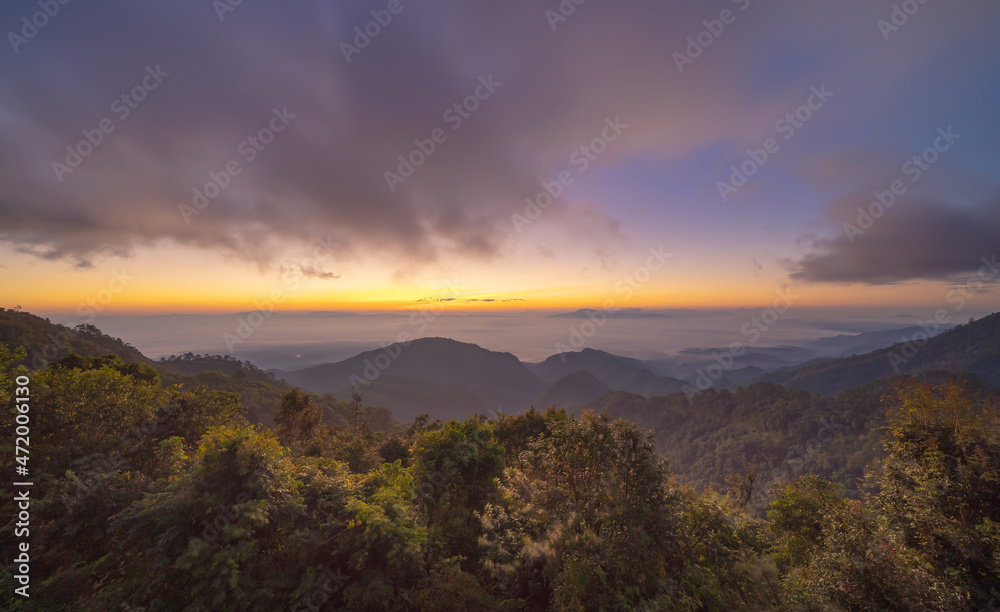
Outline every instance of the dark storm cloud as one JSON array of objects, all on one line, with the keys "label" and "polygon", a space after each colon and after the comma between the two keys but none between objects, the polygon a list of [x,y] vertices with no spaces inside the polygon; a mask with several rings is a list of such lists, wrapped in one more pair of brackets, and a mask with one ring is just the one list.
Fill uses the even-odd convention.
[{"label": "dark storm cloud", "polygon": [[[472,84],[418,48],[370,67],[348,66],[332,41],[362,14],[356,10],[321,17],[315,4],[280,10],[243,7],[220,23],[207,2],[178,9],[154,9],[121,2],[77,7],[30,46],[8,67],[21,86],[3,97],[3,110],[18,117],[10,128],[22,137],[4,140],[4,183],[15,192],[0,213],[23,247],[48,257],[72,255],[84,260],[96,252],[123,253],[138,245],[166,238],[191,246],[222,247],[263,261],[281,240],[308,238],[319,227],[352,235],[357,241],[390,244],[420,259],[435,255],[426,245],[429,228],[459,249],[489,253],[492,247],[483,221],[467,218],[456,201],[419,202],[412,194],[390,195],[380,175],[396,154],[409,152],[408,138],[429,130],[427,118],[439,114],[445,99],[439,95]],[[64,145],[79,142],[83,128],[94,132],[102,118],[110,118],[114,129],[76,169],[57,180],[50,161],[65,161]],[[168,75],[127,116],[111,101],[141,83],[148,65]],[[268,126],[275,107],[296,117],[262,152],[240,146],[249,136]],[[194,190],[209,183],[213,171],[227,187],[186,223],[177,204],[195,202]],[[456,179],[453,198],[469,197],[468,185]],[[228,178],[220,174],[235,159],[241,174]],[[367,57],[376,63],[380,51],[373,47]]]},{"label": "dark storm cloud", "polygon": [[[332,236],[343,246],[336,257],[380,256],[403,269],[452,257],[497,258],[511,245],[510,216],[566,166],[570,152],[599,134],[606,119],[619,116],[632,127],[600,163],[609,165],[639,153],[667,163],[718,145],[740,151],[819,78],[883,86],[888,73],[907,78],[936,47],[924,41],[914,53],[888,53],[873,24],[884,11],[863,0],[816,5],[790,0],[758,2],[585,3],[553,31],[543,12],[560,6],[556,1],[516,0],[489,2],[402,0],[403,11],[348,62],[343,48],[386,2],[244,2],[220,19],[212,1],[144,2],[71,2],[25,45],[0,55],[0,229],[24,252],[86,266],[104,255],[128,255],[140,247],[166,243],[232,252],[268,267],[295,243],[307,249],[317,236]],[[704,56],[678,74],[673,55],[726,7],[738,11],[749,7]],[[383,175],[440,127],[448,138],[411,178],[391,192]],[[907,27],[911,37],[932,26],[938,45],[988,19],[976,19],[971,8]],[[452,130],[443,113],[491,77],[500,84],[459,130]],[[52,162],[66,162],[66,148],[100,127],[103,118],[112,129],[74,171],[57,176]],[[36,2],[4,2],[0,8],[0,31],[17,30],[23,16],[37,10]],[[554,224],[592,208],[565,196],[540,222]],[[246,139],[273,124],[276,109],[290,118],[262,151],[254,151]],[[816,57],[820,75],[799,66],[792,82],[782,67],[789,54]],[[600,209],[603,236],[582,235],[597,245],[618,233],[619,222]],[[830,266],[821,257],[807,262],[803,274],[822,277]],[[226,186],[209,202],[195,199],[212,179]],[[120,96],[149,87],[125,116]],[[871,18],[872,36],[857,38],[858,19]],[[178,205],[194,207],[185,220]]]},{"label": "dark storm cloud", "polygon": [[[525,0],[500,3],[403,2],[404,10],[347,63],[343,48],[383,5],[367,2],[242,3],[220,21],[211,2],[139,3],[123,1],[67,4],[35,38],[2,59],[3,81],[18,86],[0,89],[0,222],[21,250],[87,265],[96,256],[125,254],[161,242],[227,250],[269,266],[281,248],[331,234],[345,245],[342,256],[380,255],[406,268],[450,256],[492,259],[510,245],[510,216],[566,163],[571,151],[599,134],[606,118],[619,116],[636,128],[602,162],[640,150],[676,155],[715,140],[738,121],[733,111],[744,97],[713,63],[744,56],[720,51],[684,76],[680,87],[671,54],[713,14],[699,1],[670,6],[587,4],[553,32],[543,10],[556,7]],[[414,176],[391,192],[383,175],[439,127],[449,136]],[[75,145],[107,117],[113,130],[74,171],[57,173],[52,163],[67,163],[66,145]],[[276,107],[296,116],[252,162],[239,152],[241,143],[268,124]],[[443,114],[491,77],[501,84],[457,132]],[[123,118],[121,96],[144,84],[149,69],[167,75]],[[14,29],[34,3],[3,3],[0,22]],[[210,203],[196,199],[212,178],[228,185]],[[729,38],[734,50],[746,44],[750,23]],[[220,175],[230,162],[238,162],[238,176]],[[177,209],[180,203],[193,207],[184,218]]]},{"label": "dark storm cloud", "polygon": [[[595,108],[587,108],[585,91],[592,88],[568,62],[539,10],[524,3],[488,7],[480,14],[414,2],[348,63],[340,44],[354,39],[353,27],[371,20],[372,3],[269,5],[245,3],[219,21],[209,2],[156,5],[121,2],[70,5],[14,56],[4,58],[4,80],[18,85],[0,92],[0,184],[5,185],[0,218],[20,250],[47,258],[67,258],[85,267],[94,256],[130,254],[137,247],[167,240],[193,247],[222,248],[266,264],[280,246],[328,234],[336,235],[349,250],[406,257],[411,265],[451,254],[489,259],[502,248],[510,209],[527,194],[538,191],[539,161],[548,161],[540,141],[568,152],[580,137],[573,118],[581,115],[597,126],[615,107],[594,96]],[[411,179],[391,192],[383,175],[437,128],[444,129],[448,138]],[[501,84],[458,131],[443,113],[490,78]],[[254,151],[246,138],[269,126],[275,108],[292,118],[262,151]],[[89,153],[83,129],[101,143],[75,167],[67,145]],[[221,188],[218,196],[199,200],[194,189],[215,191],[212,172]],[[18,7],[7,4],[2,22],[18,23]],[[141,102],[120,99],[140,86]],[[158,83],[145,78],[151,70],[161,75]],[[232,161],[239,175],[223,173]],[[535,62],[533,54],[547,54],[547,61]]]},{"label": "dark storm cloud", "polygon": [[890,284],[921,279],[950,280],[976,271],[988,263],[993,264],[1000,253],[1000,199],[977,207],[966,207],[939,201],[899,200],[883,215],[874,219],[857,208],[870,209],[871,199],[852,197],[837,202],[831,207],[838,210],[830,215],[838,218],[853,213],[854,217],[844,224],[843,231],[837,238],[814,241],[814,251],[802,259],[791,277],[808,282]]}]

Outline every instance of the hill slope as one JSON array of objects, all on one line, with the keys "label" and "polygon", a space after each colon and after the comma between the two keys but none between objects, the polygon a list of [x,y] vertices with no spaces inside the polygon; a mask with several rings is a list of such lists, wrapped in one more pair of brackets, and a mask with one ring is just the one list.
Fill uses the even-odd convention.
[{"label": "hill slope", "polygon": [[[545,382],[530,371],[513,354],[490,351],[475,345],[442,338],[425,338],[363,353],[346,360],[278,374],[292,384],[317,393],[332,393],[348,397],[356,382],[364,383],[362,391],[367,403],[377,403],[394,411],[399,418],[406,419],[428,411],[434,416],[469,416],[493,407],[510,412],[518,412],[528,407],[546,386]],[[445,405],[433,406],[436,401],[449,402]],[[415,402],[414,394],[425,399]]]},{"label": "hill slope", "polygon": [[863,474],[864,466],[877,457],[880,450],[882,411],[878,398],[888,385],[883,383],[844,393],[832,398],[765,383],[759,383],[733,391],[704,390],[689,398],[683,393],[650,398],[619,392],[607,395],[587,405],[584,409],[607,413],[608,417],[630,419],[653,433],[659,450],[669,461],[671,472],[694,486],[721,489],[727,477],[743,473],[746,468],[752,468],[758,476],[757,493],[764,493],[770,483],[781,477],[815,473],[852,487]]},{"label": "hill slope", "polygon": [[[823,337],[808,343],[805,347],[818,352],[817,357],[833,358],[860,355],[886,348],[899,342],[902,337],[912,337],[916,333],[923,330],[917,326],[910,326],[901,328],[866,332],[855,334],[842,334],[834,336]],[[954,325],[944,325],[941,332],[947,331],[954,328]]]},{"label": "hill slope", "polygon": [[543,362],[532,366],[532,370],[546,381],[553,382],[579,371],[589,372],[600,383],[615,391],[624,391],[645,396],[663,395],[678,391],[683,387],[684,382],[678,379],[654,374],[643,361],[614,355],[600,350],[585,349],[578,352],[569,352],[551,356]]},{"label": "hill slope", "polygon": [[[71,329],[30,313],[9,309],[0,309],[0,343],[12,349],[25,347],[27,355],[20,363],[33,370],[40,370],[72,353],[86,357],[100,357],[112,354],[119,356],[123,361],[151,366],[157,370],[162,385],[183,385],[186,389],[202,385],[214,390],[231,392],[239,395],[249,422],[273,426],[272,414],[279,407],[282,395],[291,389],[290,385],[255,367],[251,364],[227,357],[190,354],[153,361],[127,342],[107,335],[92,325],[81,325]],[[329,396],[313,398],[323,409],[324,423],[346,425],[354,411],[345,401]],[[387,409],[369,406],[363,406],[365,418],[373,429],[389,431],[401,425]]]},{"label": "hill slope", "polygon": [[788,370],[766,373],[757,381],[778,383],[790,388],[828,394],[855,387],[895,374],[913,375],[928,371],[941,370],[953,373],[974,373],[988,386],[1000,385],[1000,312],[971,323],[962,325],[927,340],[920,347],[915,343],[900,343],[868,354],[814,363]]},{"label": "hill slope", "polygon": [[591,402],[613,391],[610,387],[602,383],[590,372],[581,370],[562,377],[545,390],[536,403],[540,407],[546,408],[552,406],[566,409],[570,411],[576,411]]},{"label": "hill slope", "polygon": [[86,357],[97,357],[113,353],[118,355],[125,362],[143,364],[153,366],[153,362],[132,345],[102,333],[99,329],[89,324],[79,325],[72,329],[64,325],[53,323],[49,320],[27,312],[0,308],[0,343],[12,348],[24,347],[28,354],[22,363],[33,370],[40,369],[68,354],[73,353]]}]

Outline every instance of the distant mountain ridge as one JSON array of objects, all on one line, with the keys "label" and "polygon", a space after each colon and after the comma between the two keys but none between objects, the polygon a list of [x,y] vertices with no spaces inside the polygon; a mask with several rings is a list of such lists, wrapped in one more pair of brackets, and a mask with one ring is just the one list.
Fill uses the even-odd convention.
[{"label": "distant mountain ridge", "polygon": [[[858,334],[843,334],[819,338],[806,344],[806,348],[812,350],[820,352],[822,357],[835,358],[866,354],[896,344],[904,337],[912,337],[919,332],[926,331],[918,326],[908,326],[891,329],[865,332]],[[954,325],[943,325],[939,331],[931,334],[943,333],[955,327]]]},{"label": "distant mountain ridge", "polygon": [[442,418],[464,418],[472,414],[499,411],[515,413],[534,405],[542,406],[557,405],[571,409],[580,407],[611,391],[626,391],[647,397],[680,391],[685,381],[653,374],[643,361],[592,349],[555,355],[538,364],[524,364],[512,354],[490,351],[476,345],[443,338],[424,338],[365,352],[348,359],[297,370],[272,372],[292,384],[316,393],[331,393],[346,399],[358,384],[366,403],[383,406],[405,421],[425,413]]},{"label": "distant mountain ridge", "polygon": [[681,390],[685,381],[676,378],[657,375],[650,370],[648,363],[640,360],[616,355],[602,351],[588,348],[578,352],[569,352],[551,356],[542,362],[530,367],[534,372],[547,381],[552,382],[578,371],[588,371],[602,384],[615,391],[625,391],[645,396],[662,395]]},{"label": "distant mountain ridge", "polygon": [[667,318],[681,316],[685,313],[690,311],[677,311],[669,313],[643,311],[643,309],[635,308],[622,308],[612,312],[598,309],[585,308],[574,311],[547,315],[552,318],[581,318],[604,317],[608,316],[618,318]]},{"label": "distant mountain ridge", "polygon": [[954,373],[975,373],[988,387],[1000,384],[1000,313],[995,313],[976,321],[962,325],[926,340],[919,336],[917,341],[900,342],[888,347],[861,355],[830,360],[763,374],[755,381],[778,383],[790,388],[815,392],[827,395],[869,383],[884,377],[899,374],[915,375],[923,372],[938,370]]},{"label": "distant mountain ridge", "polygon": [[[911,326],[883,330],[823,337],[794,346],[761,347],[757,346],[746,347],[740,356],[734,356],[733,365],[716,381],[715,388],[730,388],[753,378],[764,370],[771,370],[796,367],[818,360],[861,355],[896,344],[901,337],[910,336],[920,331],[921,327]],[[663,357],[647,361],[647,368],[659,374],[690,380],[699,376],[699,372],[715,363],[714,355],[727,352],[722,348],[693,348],[680,351],[675,356]],[[952,326],[943,326],[947,330]]]},{"label": "distant mountain ridge", "polygon": [[[437,407],[434,412],[446,415],[463,413],[467,416],[482,408],[502,407],[509,412],[525,410],[546,387],[546,383],[512,354],[490,351],[476,345],[443,338],[421,338],[403,344],[395,343],[380,349],[365,352],[343,361],[319,365],[299,370],[277,372],[279,376],[294,385],[319,393],[349,394],[356,385],[360,385],[367,402],[376,397],[380,399],[380,403],[402,419],[418,416],[424,408]],[[465,404],[461,408],[447,405],[459,398]],[[426,401],[413,401],[414,397],[425,397]]]},{"label": "distant mountain ridge", "polygon": [[[240,393],[257,421],[269,422],[269,411],[262,408],[291,384],[313,393],[334,395],[329,402],[349,400],[355,385],[360,383],[365,404],[387,408],[405,423],[424,413],[436,418],[464,418],[479,413],[517,413],[531,406],[577,409],[617,391],[646,398],[669,395],[682,391],[698,368],[713,362],[711,349],[689,349],[672,358],[640,360],[589,348],[554,355],[539,363],[524,363],[511,354],[445,338],[424,338],[360,353],[345,360],[286,371],[272,370],[267,373],[235,358],[186,355],[153,362],[128,343],[108,336],[93,326],[79,326],[73,330],[25,312],[0,309],[0,343],[28,347],[27,363],[34,357],[41,367],[63,355],[70,352],[93,357],[115,352],[124,360],[151,365],[160,371],[163,382],[200,384]],[[755,347],[747,350],[747,363],[737,363],[714,382],[717,389],[733,389],[762,381],[828,395],[897,374],[915,375],[931,370],[974,374],[991,386],[1000,383],[1000,312],[920,342],[925,347],[905,342],[859,355],[801,361],[814,355],[853,352],[905,336],[913,337],[920,328],[913,327],[820,338],[801,347]]]},{"label": "distant mountain ridge", "polygon": [[545,390],[536,403],[541,407],[556,406],[572,411],[578,410],[595,400],[613,392],[615,390],[600,382],[590,371],[580,370],[561,377]]},{"label": "distant mountain ridge", "polygon": [[[609,392],[624,392],[648,398],[680,392],[697,374],[697,369],[714,362],[711,349],[688,349],[670,360],[639,360],[589,348],[553,355],[539,363],[523,363],[512,354],[493,352],[476,345],[443,338],[426,338],[361,353],[349,359],[291,371],[273,371],[292,384],[317,393],[331,393],[345,399],[359,382],[366,402],[386,407],[405,421],[424,413],[447,418],[463,418],[473,414],[495,411],[518,412],[531,405],[546,407],[552,404],[575,410]],[[793,371],[814,368],[820,371],[837,361],[824,357],[882,345],[905,334],[919,331],[918,326],[821,338],[801,347],[755,347],[748,349],[742,361],[715,380],[715,388],[734,388],[761,381],[780,383],[794,378]],[[833,391],[866,383],[894,372],[890,371],[871,376],[855,376],[847,383],[832,386]],[[820,392],[826,387],[811,385],[803,388]],[[802,383],[795,379],[789,386],[797,389]]]}]

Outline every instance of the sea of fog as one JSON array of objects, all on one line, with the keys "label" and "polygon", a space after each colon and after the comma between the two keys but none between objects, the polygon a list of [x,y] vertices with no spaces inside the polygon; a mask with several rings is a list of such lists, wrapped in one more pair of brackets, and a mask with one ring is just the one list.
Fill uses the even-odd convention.
[{"label": "sea of fog", "polygon": [[[734,309],[643,312],[613,315],[598,326],[583,314],[555,316],[549,312],[497,313],[484,314],[416,312],[399,313],[279,312],[266,317],[258,313],[100,316],[92,322],[104,332],[127,341],[152,358],[185,353],[231,354],[263,368],[294,369],[320,363],[338,361],[397,340],[439,336],[477,344],[487,349],[512,353],[524,361],[536,362],[567,349],[594,348],[629,357],[647,359],[674,355],[684,349],[725,347],[735,341],[746,342],[752,338],[743,331],[765,312],[761,309]],[[821,337],[884,330],[917,324],[927,313],[867,312],[795,309],[781,315],[761,333],[753,347],[795,346]],[[80,320],[52,315],[52,321],[75,326]]]}]

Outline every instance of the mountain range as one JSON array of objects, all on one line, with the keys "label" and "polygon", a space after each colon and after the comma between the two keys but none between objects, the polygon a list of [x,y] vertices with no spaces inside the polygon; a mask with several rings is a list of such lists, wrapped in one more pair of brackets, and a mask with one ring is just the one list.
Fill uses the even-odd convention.
[{"label": "mountain range", "polygon": [[[329,393],[346,400],[358,382],[366,403],[383,406],[405,422],[423,413],[444,418],[462,418],[472,414],[517,413],[533,405],[543,407],[554,405],[573,410],[582,408],[609,393],[620,392],[648,398],[680,392],[702,369],[715,362],[713,356],[720,349],[691,349],[672,356],[644,361],[589,348],[554,355],[538,363],[523,363],[513,355],[443,338],[424,338],[360,354],[347,360],[290,371],[272,370],[273,375],[315,393]],[[750,348],[713,384],[718,390],[762,382],[778,383],[790,388],[830,394],[895,374],[912,374],[928,370],[976,373],[989,383],[996,374],[996,356],[998,319],[993,315],[968,325],[958,326],[926,341],[926,345],[895,372],[888,356],[895,353],[902,355],[906,344],[898,340],[920,336],[921,327],[909,327],[821,338],[799,346]],[[960,355],[959,345],[968,349]]]},{"label": "mountain range", "polygon": [[[352,427],[358,417],[374,430],[397,431],[426,414],[432,419],[464,419],[475,414],[520,413],[532,405],[542,408],[554,406],[576,412],[588,410],[634,421],[654,435],[661,453],[670,460],[674,474],[699,486],[722,487],[724,477],[750,465],[767,479],[824,427],[836,434],[826,453],[801,455],[799,465],[852,487],[869,463],[878,456],[883,417],[880,398],[900,376],[919,376],[936,385],[958,375],[970,385],[992,394],[1000,383],[1000,312],[929,338],[900,342],[864,354],[812,359],[804,364],[766,369],[758,365],[736,364],[712,388],[689,396],[682,390],[689,380],[664,374],[663,361],[634,359],[592,349],[556,354],[538,363],[521,362],[516,356],[445,338],[425,338],[361,353],[348,359],[286,372],[261,370],[231,357],[188,354],[152,361],[132,346],[89,325],[70,329],[28,313],[0,309],[0,344],[28,349],[20,363],[34,370],[71,352],[94,358],[112,353],[123,361],[155,368],[163,385],[197,386],[239,394],[248,421],[269,426],[282,397],[295,386],[313,393],[326,423]],[[821,339],[808,346],[756,350],[749,363],[779,363],[784,359],[811,357],[818,349],[834,354],[894,339],[913,338],[913,330],[898,330]],[[677,358],[702,360],[711,350],[691,350]],[[357,383],[364,404],[349,404]]]},{"label": "mountain range", "polygon": [[520,411],[528,407],[546,388],[546,382],[530,370],[512,354],[490,351],[475,345],[442,338],[422,338],[404,344],[396,343],[335,363],[323,364],[289,372],[275,371],[276,375],[295,385],[316,393],[328,393],[349,397],[355,386],[360,386],[365,402],[386,407],[402,420],[407,421],[428,412],[438,418],[460,418],[473,414],[503,409],[509,412]]},{"label": "mountain range", "polygon": [[[261,407],[253,420],[264,423],[271,421],[262,398],[274,396],[293,385],[327,398],[337,422],[343,421],[353,389],[360,388],[365,405],[382,408],[378,421],[387,425],[393,418],[407,423],[423,413],[441,419],[462,418],[475,414],[518,413],[531,406],[558,406],[577,411],[614,392],[647,398],[677,394],[701,369],[713,363],[716,349],[691,349],[672,356],[641,360],[589,348],[553,355],[538,363],[521,362],[516,356],[445,338],[424,338],[365,352],[344,360],[294,370],[261,372],[248,363],[223,358],[191,355],[155,363],[129,344],[102,334],[95,326],[82,326],[73,331],[24,312],[0,311],[0,343],[30,348],[24,364],[34,367],[48,363],[42,355],[73,352],[90,357],[114,352],[124,360],[156,366],[166,381],[201,383],[215,379],[216,386],[240,392],[248,405]],[[934,370],[974,374],[989,386],[1000,384],[1000,312],[925,339],[919,326],[822,338],[799,346],[750,348],[713,385],[718,390],[759,383],[773,383],[792,389],[829,395],[898,374],[914,374]],[[916,343],[898,341],[918,337]]]},{"label": "mountain range", "polygon": [[988,386],[1000,385],[1000,313],[995,313],[981,319],[957,326],[944,333],[926,339],[927,334],[919,328],[905,336],[907,340],[865,354],[820,361],[793,368],[787,368],[763,374],[756,380],[781,384],[790,388],[828,394],[855,387],[892,375],[913,375],[929,371],[941,371],[973,374]]}]

